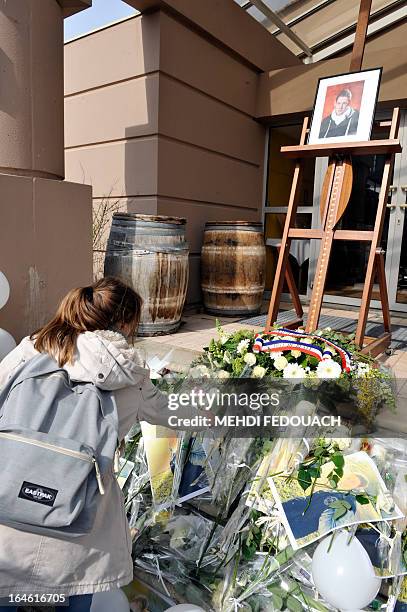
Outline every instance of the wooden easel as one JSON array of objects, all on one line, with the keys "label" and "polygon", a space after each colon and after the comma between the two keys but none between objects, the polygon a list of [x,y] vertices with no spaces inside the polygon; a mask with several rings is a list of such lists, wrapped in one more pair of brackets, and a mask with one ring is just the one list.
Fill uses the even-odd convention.
[{"label": "wooden easel", "polygon": [[[265,331],[269,331],[277,318],[284,279],[286,279],[298,318],[284,327],[296,327],[302,323],[303,313],[297,288],[288,261],[291,239],[320,239],[321,243],[309,308],[306,331],[311,332],[318,328],[333,240],[364,241],[371,243],[355,339],[356,343],[366,352],[376,356],[390,346],[391,336],[390,316],[384,262],[384,253],[380,247],[388,193],[395,153],[400,152],[401,148],[398,138],[399,118],[399,108],[394,108],[391,122],[381,122],[380,127],[389,129],[388,139],[359,142],[309,145],[305,145],[309,119],[304,119],[299,146],[281,147],[281,154],[296,159],[293,179],[281,244],[278,249],[278,260]],[[385,162],[374,229],[369,231],[335,229],[337,224],[346,209],[352,189],[352,155],[385,154]],[[321,157],[329,156],[329,163],[323,186],[320,203],[321,219],[321,229],[306,229],[293,227],[297,210],[304,159],[308,157]],[[371,4],[371,0],[361,0],[358,22],[350,67],[351,72],[361,69]],[[375,274],[378,279],[383,316],[384,332],[379,338],[364,338]]]}]

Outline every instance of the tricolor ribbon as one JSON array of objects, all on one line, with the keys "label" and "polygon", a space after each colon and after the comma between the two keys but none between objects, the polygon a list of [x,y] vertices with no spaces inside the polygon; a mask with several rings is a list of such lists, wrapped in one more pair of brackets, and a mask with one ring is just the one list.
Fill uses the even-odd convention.
[{"label": "tricolor ribbon", "polygon": [[[301,338],[309,338],[313,340],[323,341],[327,345],[333,348],[340,355],[343,371],[350,372],[351,356],[346,350],[332,342],[321,336],[307,334],[296,330],[283,329],[274,330],[269,334],[275,336],[279,336],[283,339],[269,340],[265,339],[260,333],[256,335],[255,341],[252,349],[254,353],[265,352],[276,352],[292,350],[298,350],[314,357],[319,361],[332,358],[332,353],[328,350],[322,351],[317,345],[301,342]],[[287,336],[297,336],[300,340],[283,340]]]}]

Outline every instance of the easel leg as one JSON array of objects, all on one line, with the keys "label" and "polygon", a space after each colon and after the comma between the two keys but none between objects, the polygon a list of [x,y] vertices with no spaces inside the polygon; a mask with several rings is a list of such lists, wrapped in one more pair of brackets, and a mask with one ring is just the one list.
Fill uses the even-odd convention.
[{"label": "easel leg", "polygon": [[[365,282],[362,296],[361,305],[355,341],[358,346],[363,347],[366,326],[371,299],[372,292],[376,258],[376,254],[381,238],[385,214],[385,210],[387,201],[387,196],[390,183],[391,175],[394,159],[394,155],[387,155],[384,168],[378,204],[375,224],[367,268]],[[399,109],[394,109],[390,133],[390,137],[394,138],[398,128],[399,122]]]},{"label": "easel leg", "polygon": [[[284,279],[286,274],[290,245],[289,231],[295,218],[298,203],[300,188],[301,177],[303,168],[303,163],[299,161],[295,166],[293,179],[288,207],[278,259],[270,302],[265,330],[267,332],[277,319]],[[300,144],[304,144],[306,137],[308,126],[308,118],[305,118],[303,123]]]},{"label": "easel leg", "polygon": [[[297,327],[303,323],[303,310],[298,291],[295,279],[293,274],[291,265],[288,257],[287,257],[285,273],[285,278],[292,301],[297,317],[298,318],[283,325],[287,328]],[[281,243],[276,248],[280,256],[281,248]],[[266,330],[269,331],[270,327],[266,327]],[[278,314],[277,312],[276,318]]]},{"label": "easel leg", "polygon": [[288,287],[292,300],[297,317],[302,321],[303,315],[303,310],[298,291],[297,286],[293,274],[290,262],[288,259],[287,263],[285,276]]},{"label": "easel leg", "polygon": [[390,346],[391,340],[391,326],[387,287],[385,274],[384,255],[384,251],[380,248],[376,250],[375,257],[375,271],[379,285],[380,297],[383,317],[384,333],[371,341],[362,349],[362,353],[371,355],[373,358],[382,353]]},{"label": "easel leg", "polygon": [[376,270],[379,287],[381,305],[382,309],[384,332],[391,332],[391,322],[389,305],[387,287],[386,279],[385,274],[384,251],[381,249],[377,249],[376,254]]},{"label": "easel leg", "polygon": [[328,269],[332,248],[334,231],[340,199],[345,173],[343,160],[338,160],[335,165],[331,174],[329,189],[327,190],[326,197],[327,202],[324,209],[323,229],[324,233],[321,244],[315,275],[306,328],[306,332],[311,332],[317,329],[319,321]]},{"label": "easel leg", "polygon": [[288,241],[280,245],[278,252],[278,260],[269,308],[265,331],[269,331],[277,319],[281,295],[288,262],[289,249],[290,245]]}]

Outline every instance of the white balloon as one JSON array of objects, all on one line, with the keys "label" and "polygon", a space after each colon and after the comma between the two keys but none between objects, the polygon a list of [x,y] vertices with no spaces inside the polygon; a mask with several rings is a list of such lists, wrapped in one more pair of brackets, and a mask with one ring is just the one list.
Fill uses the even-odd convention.
[{"label": "white balloon", "polygon": [[0,308],[2,308],[8,301],[10,293],[10,288],[9,283],[5,275],[0,271]]},{"label": "white balloon", "polygon": [[126,596],[121,589],[114,589],[109,591],[96,593],[93,595],[91,609],[90,607],[90,612],[130,612],[130,606]]},{"label": "white balloon", "polygon": [[0,328],[0,361],[9,353],[16,347],[16,343],[14,339],[11,334],[4,330]]},{"label": "white balloon", "polygon": [[314,553],[312,563],[312,576],[317,589],[327,602],[336,608],[345,611],[354,611],[364,608],[374,599],[378,592],[382,581],[375,574],[374,569],[367,553],[360,542],[354,536],[348,545],[349,533],[342,531],[334,533],[334,538],[332,543],[332,536],[327,537],[319,544]]},{"label": "white balloon", "polygon": [[185,603],[187,604],[180,604],[169,608],[164,612],[204,612],[204,610],[200,607],[193,604]]}]

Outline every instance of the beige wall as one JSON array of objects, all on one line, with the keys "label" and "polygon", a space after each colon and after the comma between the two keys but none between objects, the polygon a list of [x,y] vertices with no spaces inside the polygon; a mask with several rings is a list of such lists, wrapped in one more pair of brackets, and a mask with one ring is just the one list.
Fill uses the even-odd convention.
[{"label": "beige wall", "polygon": [[85,285],[91,282],[91,242],[90,238],[91,218],[91,190],[89,186],[73,184],[65,181],[0,174],[0,187],[3,221],[0,227],[0,267],[10,282],[10,300],[0,312],[0,326],[8,331],[18,340],[36,330],[53,316],[57,305],[65,294],[73,287]]},{"label": "beige wall", "polygon": [[230,53],[238,57],[239,61],[249,65],[257,71],[263,71],[278,67],[295,65],[301,62],[289,51],[286,46],[268,34],[264,27],[255,20],[248,17],[245,11],[233,0],[123,0],[128,4],[143,13],[162,9],[170,14],[174,14],[190,28],[200,32]]},{"label": "beige wall", "polygon": [[[268,72],[261,75],[258,93],[257,116],[263,118],[300,114],[312,109],[316,90],[319,78],[348,72],[350,63],[350,50],[339,57],[306,65]],[[386,106],[393,106],[398,102],[405,108],[407,104],[407,80],[405,76],[405,59],[407,55],[407,21],[406,21],[372,38],[367,41],[363,65],[365,69],[383,66],[383,72],[379,95],[379,103]]]},{"label": "beige wall", "polygon": [[0,96],[0,200],[1,213],[0,234],[0,269],[7,276],[11,289],[8,304],[0,312],[0,326],[13,334],[17,341],[42,325],[52,316],[60,299],[74,286],[88,284],[92,277],[91,222],[91,188],[86,185],[76,185],[62,180],[64,175],[63,33],[63,11],[74,12],[91,4],[91,0],[41,0],[41,12],[37,0],[15,0],[0,4],[0,73],[3,77]]},{"label": "beige wall", "polygon": [[[238,219],[261,220],[265,134],[265,128],[255,121],[258,70],[229,49],[173,14],[158,11],[130,19],[69,43],[65,47],[66,174],[71,180],[89,182],[93,185],[95,207],[103,200],[129,211],[184,216],[188,219],[187,233],[191,254],[189,301],[197,301],[200,297],[199,258],[205,221]],[[239,19],[242,13],[250,26],[253,20],[239,9]]]}]

